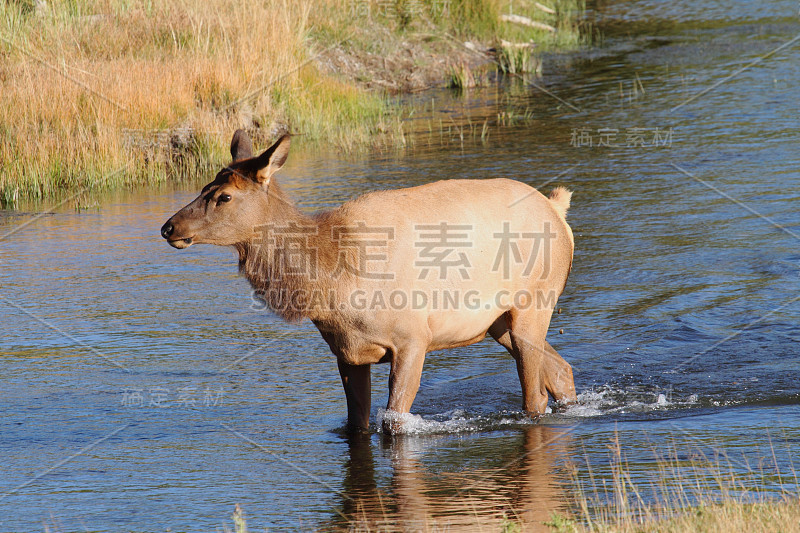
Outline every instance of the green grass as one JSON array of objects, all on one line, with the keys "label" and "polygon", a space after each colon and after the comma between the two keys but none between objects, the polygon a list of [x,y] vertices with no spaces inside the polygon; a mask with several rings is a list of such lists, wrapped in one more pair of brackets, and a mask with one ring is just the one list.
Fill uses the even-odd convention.
[{"label": "green grass", "polygon": [[[572,467],[573,501],[570,515],[557,514],[546,524],[555,533],[617,532],[622,533],[668,532],[673,533],[707,532],[716,533],[746,532],[751,533],[791,532],[800,531],[800,495],[797,491],[797,472],[779,472],[777,464],[761,464],[756,468],[749,467],[743,462],[730,458],[723,450],[714,449],[714,457],[709,457],[700,449],[683,450],[681,454],[673,447],[663,456],[660,447],[654,450],[654,466],[650,473],[640,472],[636,482],[619,441],[616,437],[609,445],[609,464],[603,476],[588,464],[584,468]],[[785,485],[794,486],[791,490],[785,489]]]},{"label": "green grass", "polygon": [[[555,34],[499,21],[501,14],[524,3],[504,0],[396,0],[387,10],[373,13],[367,24],[336,0],[266,1],[254,4],[227,0],[200,0],[131,2],[127,0],[71,0],[37,5],[31,0],[15,0],[0,5],[0,207],[12,208],[21,202],[62,198],[82,190],[96,191],[192,179],[225,161],[231,132],[245,126],[259,146],[287,128],[302,135],[298,142],[323,145],[346,152],[401,148],[412,142],[403,122],[403,109],[391,104],[386,94],[361,88],[356,81],[327,71],[318,61],[333,46],[351,53],[386,54],[408,41],[443,55],[468,39],[493,46],[502,40],[536,41],[535,51],[579,46],[581,0],[551,0],[555,15],[523,9],[520,13],[560,28]],[[508,72],[525,72],[535,62],[518,57],[501,63]],[[178,143],[171,140],[182,132],[190,132]],[[376,9],[378,1],[366,2]]]}]

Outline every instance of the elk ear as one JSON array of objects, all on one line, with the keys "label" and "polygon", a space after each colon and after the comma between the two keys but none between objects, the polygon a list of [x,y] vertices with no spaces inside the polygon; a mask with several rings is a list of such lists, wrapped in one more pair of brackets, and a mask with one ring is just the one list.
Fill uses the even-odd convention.
[{"label": "elk ear", "polygon": [[285,134],[254,161],[254,166],[256,170],[256,181],[266,188],[269,185],[272,175],[284,165],[289,153],[291,134]]},{"label": "elk ear", "polygon": [[230,150],[233,162],[235,162],[252,157],[252,144],[249,136],[246,131],[242,129],[235,130],[232,140]]}]

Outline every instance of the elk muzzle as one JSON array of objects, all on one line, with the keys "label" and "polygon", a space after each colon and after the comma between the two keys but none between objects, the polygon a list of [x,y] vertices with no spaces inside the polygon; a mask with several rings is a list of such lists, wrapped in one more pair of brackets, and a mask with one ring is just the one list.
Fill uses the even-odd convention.
[{"label": "elk muzzle", "polygon": [[193,237],[180,237],[176,238],[174,237],[175,231],[175,226],[171,218],[161,227],[161,235],[172,247],[179,249],[183,249],[192,245],[193,241]]}]

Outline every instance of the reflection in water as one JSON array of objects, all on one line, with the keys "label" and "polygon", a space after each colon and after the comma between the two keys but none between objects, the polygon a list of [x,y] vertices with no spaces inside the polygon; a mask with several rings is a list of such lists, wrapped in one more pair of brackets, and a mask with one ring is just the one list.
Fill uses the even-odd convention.
[{"label": "reflection in water", "polygon": [[[442,445],[443,437],[396,436],[382,439],[381,446],[391,459],[391,480],[386,483],[380,482],[371,435],[348,435],[349,456],[345,464],[345,476],[337,514],[324,529],[332,530],[381,531],[500,531],[510,520],[522,524],[526,531],[548,531],[543,523],[566,507],[563,471],[559,466],[565,457],[570,440],[570,429],[541,425],[533,425],[509,436],[474,439],[451,446]],[[436,467],[428,463],[434,453]]]}]

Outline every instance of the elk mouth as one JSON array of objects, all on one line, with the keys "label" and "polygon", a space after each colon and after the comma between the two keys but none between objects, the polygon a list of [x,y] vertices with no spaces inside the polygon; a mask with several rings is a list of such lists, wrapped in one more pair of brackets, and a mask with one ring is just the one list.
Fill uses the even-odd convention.
[{"label": "elk mouth", "polygon": [[177,249],[183,249],[187,248],[193,244],[193,237],[178,239],[172,240],[168,240],[168,244]]}]

